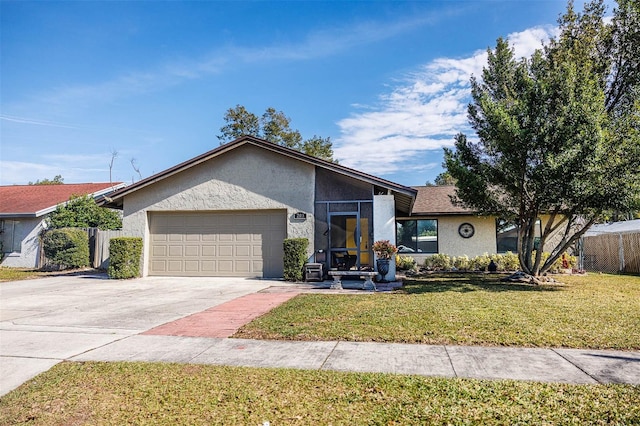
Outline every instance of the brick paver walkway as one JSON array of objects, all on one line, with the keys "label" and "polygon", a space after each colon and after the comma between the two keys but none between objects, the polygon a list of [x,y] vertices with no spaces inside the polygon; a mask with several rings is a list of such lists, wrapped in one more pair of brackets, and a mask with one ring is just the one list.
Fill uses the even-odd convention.
[{"label": "brick paver walkway", "polygon": [[224,338],[232,336],[241,327],[256,318],[266,313],[275,307],[296,296],[300,292],[290,291],[288,292],[266,293],[254,293],[230,301],[203,311],[154,328],[142,333],[146,335],[161,335],[195,337],[207,337]]}]

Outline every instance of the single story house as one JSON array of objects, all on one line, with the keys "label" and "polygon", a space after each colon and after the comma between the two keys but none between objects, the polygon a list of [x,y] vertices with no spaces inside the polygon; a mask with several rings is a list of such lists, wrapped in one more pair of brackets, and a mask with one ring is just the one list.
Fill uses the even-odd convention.
[{"label": "single story house", "polygon": [[42,185],[22,185],[0,186],[0,241],[2,248],[2,266],[34,268],[40,266],[40,234],[46,227],[45,219],[47,215],[55,210],[58,205],[66,203],[74,195],[90,195],[97,198],[125,185],[121,183],[82,183],[76,184]]},{"label": "single story house", "polygon": [[[388,239],[400,247],[400,254],[410,255],[420,262],[433,253],[474,256],[515,249],[515,227],[491,217],[481,216],[470,210],[454,205],[450,200],[456,188],[449,186],[407,187],[335,163],[329,162],[250,136],[245,136],[112,193],[98,201],[100,205],[123,210],[123,230],[125,234],[143,238],[142,276],[208,276],[283,277],[283,239],[301,237],[309,240],[308,261],[323,264],[325,271],[346,265],[355,268],[375,268],[372,242]],[[387,278],[395,277],[394,262]]]},{"label": "single story house", "polygon": [[283,277],[283,239],[302,237],[309,240],[308,261],[324,263],[325,271],[348,261],[354,268],[373,267],[372,243],[380,239],[395,241],[395,217],[410,215],[417,194],[416,190],[250,136],[245,136],[114,192],[103,198],[98,204],[123,210],[123,229],[127,235],[141,237],[143,241],[143,275],[190,276]]}]

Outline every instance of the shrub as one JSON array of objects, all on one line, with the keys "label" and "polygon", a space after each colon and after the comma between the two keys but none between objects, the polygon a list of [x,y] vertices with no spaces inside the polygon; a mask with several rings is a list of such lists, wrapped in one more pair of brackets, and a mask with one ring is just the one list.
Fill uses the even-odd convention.
[{"label": "shrub", "polygon": [[133,278],[140,276],[140,263],[143,243],[142,238],[136,237],[118,237],[110,239],[109,246],[109,261],[108,274],[110,278],[119,279]]},{"label": "shrub", "polygon": [[487,268],[491,260],[491,257],[487,254],[489,253],[485,253],[485,254],[478,256],[475,257],[470,260],[470,269],[480,271],[485,271]]},{"label": "shrub", "polygon": [[85,267],[89,266],[89,243],[87,231],[76,228],[62,228],[50,230],[45,232],[42,240],[44,253],[50,264],[54,265],[59,269],[64,269]]},{"label": "shrub", "polygon": [[431,268],[435,270],[447,270],[451,269],[452,265],[452,261],[451,257],[445,254],[435,254],[425,259],[425,266]]},{"label": "shrub", "polygon": [[284,255],[284,279],[288,281],[302,281],[303,277],[303,271],[304,265],[307,259],[307,250],[309,242],[307,238],[292,238],[288,239],[285,239],[283,243]]},{"label": "shrub", "polygon": [[462,256],[454,257],[453,260],[453,266],[458,270],[460,270],[465,271],[470,269],[470,267],[471,263],[469,258],[466,254]]},{"label": "shrub", "polygon": [[415,259],[409,256],[404,256],[396,255],[395,259],[396,261],[396,268],[399,270],[404,270],[408,271],[416,269],[416,267],[417,263]]},{"label": "shrub", "polygon": [[499,270],[508,271],[516,271],[520,269],[520,265],[518,255],[508,251],[508,252],[496,256],[495,262],[498,264]]}]

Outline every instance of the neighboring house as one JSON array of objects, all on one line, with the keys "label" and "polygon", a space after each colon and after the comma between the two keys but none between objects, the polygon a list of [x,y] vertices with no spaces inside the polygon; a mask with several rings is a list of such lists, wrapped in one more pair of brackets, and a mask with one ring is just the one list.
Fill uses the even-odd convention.
[{"label": "neighboring house", "polygon": [[39,266],[40,242],[40,233],[45,227],[45,219],[47,215],[55,210],[58,205],[66,203],[72,195],[90,195],[95,198],[107,194],[115,189],[123,187],[123,183],[85,183],[81,184],[35,185],[22,185],[0,186],[0,239],[3,255],[1,266],[34,268]]},{"label": "neighboring house", "polygon": [[[123,209],[123,230],[129,235],[143,238],[143,275],[179,276],[283,277],[283,242],[285,238],[303,237],[309,239],[308,260],[323,263],[326,268],[336,267],[348,257],[355,267],[373,267],[374,261],[371,246],[376,239],[395,240],[395,217],[410,215],[417,191],[413,189],[253,137],[245,136],[111,194],[98,203],[104,206]],[[396,274],[392,268],[388,276]]]}]

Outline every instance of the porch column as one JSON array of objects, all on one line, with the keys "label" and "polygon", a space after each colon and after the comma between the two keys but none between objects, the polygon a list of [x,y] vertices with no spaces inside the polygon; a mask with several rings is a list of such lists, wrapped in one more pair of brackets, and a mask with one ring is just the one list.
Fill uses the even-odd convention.
[{"label": "porch column", "polygon": [[[380,240],[388,240],[395,245],[396,241],[395,205],[394,195],[374,195],[373,206],[373,230],[374,242]],[[386,280],[395,281],[396,265],[395,266],[395,256],[391,259],[389,272],[386,276]],[[379,274],[377,279],[380,279]]]}]

